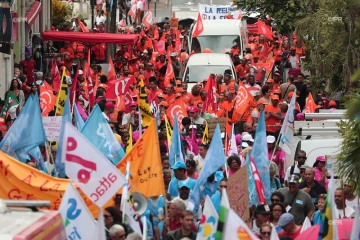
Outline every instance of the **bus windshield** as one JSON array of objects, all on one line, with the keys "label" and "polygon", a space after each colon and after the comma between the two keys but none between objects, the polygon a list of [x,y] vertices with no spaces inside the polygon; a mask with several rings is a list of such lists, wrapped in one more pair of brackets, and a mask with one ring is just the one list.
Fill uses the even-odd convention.
[{"label": "bus windshield", "polygon": [[231,48],[239,48],[240,50],[240,36],[234,35],[230,36],[228,35],[222,36],[224,35],[208,35],[206,36],[199,36],[195,38],[192,39],[192,50],[196,53],[201,53],[205,48],[209,48],[213,53],[221,53],[230,52]]},{"label": "bus windshield", "polygon": [[225,71],[225,70],[229,70],[232,68],[229,66],[217,66],[211,65],[213,66],[201,65],[192,65],[194,66],[189,66],[186,72],[185,81],[191,83],[193,83],[202,82],[203,80],[208,78],[210,74],[219,74],[223,75]]}]

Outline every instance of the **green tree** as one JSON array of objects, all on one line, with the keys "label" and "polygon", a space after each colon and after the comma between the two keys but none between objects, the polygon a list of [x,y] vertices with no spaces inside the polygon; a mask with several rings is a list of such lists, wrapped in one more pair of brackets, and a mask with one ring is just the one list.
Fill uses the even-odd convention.
[{"label": "green tree", "polygon": [[263,16],[269,15],[273,20],[274,25],[278,31],[282,34],[289,34],[295,30],[295,25],[297,21],[305,17],[310,13],[317,9],[317,5],[315,4],[316,0],[234,0],[233,5],[236,5],[246,11],[255,11],[259,12]]},{"label": "green tree", "polygon": [[360,0],[318,0],[318,9],[297,22],[296,27],[297,35],[304,38],[306,44],[308,61],[305,65],[311,72],[311,83],[318,88],[324,88],[325,85],[330,87],[330,91],[336,91],[341,90],[347,92],[351,91],[356,83],[351,81],[351,76],[358,79],[359,75],[354,75],[355,71],[359,66],[360,43],[358,39],[360,32]]},{"label": "green tree", "polygon": [[67,24],[67,20],[69,19],[69,9],[67,5],[58,0],[52,0],[52,24],[55,24],[59,26],[63,26],[63,25]]}]

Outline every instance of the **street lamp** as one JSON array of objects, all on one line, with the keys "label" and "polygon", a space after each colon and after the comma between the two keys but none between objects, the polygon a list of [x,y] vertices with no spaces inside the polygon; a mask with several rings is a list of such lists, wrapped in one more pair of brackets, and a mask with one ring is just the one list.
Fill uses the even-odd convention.
[{"label": "street lamp", "polygon": [[92,10],[91,15],[92,20],[91,18],[91,24],[92,28],[91,28],[93,31],[94,27],[94,9],[96,4],[96,0],[90,0],[91,10],[91,12]]}]

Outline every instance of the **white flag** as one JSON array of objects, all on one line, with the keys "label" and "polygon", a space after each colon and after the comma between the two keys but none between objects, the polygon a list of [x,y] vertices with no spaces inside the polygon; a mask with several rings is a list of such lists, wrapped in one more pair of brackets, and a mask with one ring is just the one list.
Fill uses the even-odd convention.
[{"label": "white flag", "polygon": [[62,217],[63,222],[65,226],[66,236],[67,234],[67,239],[91,239],[94,233],[95,226],[95,222],[92,215],[89,211],[87,207],[82,198],[71,182],[68,185],[64,195],[62,199],[59,211]]},{"label": "white flag", "polygon": [[307,216],[304,221],[301,229],[301,233],[308,229],[308,228],[312,227],[312,225],[310,220]]},{"label": "white flag", "polygon": [[125,223],[129,225],[134,231],[135,232],[141,233],[141,229],[139,223],[136,219],[136,213],[134,209],[130,207],[130,205],[128,201],[125,201],[124,204],[125,205],[123,209],[126,212],[122,213],[126,215]]},{"label": "white flag", "polygon": [[249,228],[243,220],[231,209],[229,209],[228,212],[227,219],[224,225],[223,239],[234,239],[234,236],[237,236],[239,240],[240,239],[250,239],[254,240],[258,239],[255,235]]},{"label": "white flag", "polygon": [[352,228],[351,237],[350,239],[353,240],[358,240],[359,238],[360,233],[359,230],[360,229],[359,226],[359,206],[356,207],[355,215]]},{"label": "white flag", "polygon": [[216,230],[217,230],[218,221],[219,217],[214,206],[213,205],[209,196],[206,196],[205,201],[203,214],[201,223],[199,227],[196,240],[211,240],[215,239]]},{"label": "white flag", "polygon": [[279,143],[279,147],[283,149],[287,154],[290,154],[292,149],[294,145],[293,135],[294,133],[294,112],[296,101],[296,88],[295,90],[292,99],[291,99],[289,107],[282,125],[282,127],[280,132],[281,136]]},{"label": "white flag", "polygon": [[99,206],[99,214],[98,219],[96,225],[96,233],[97,234],[93,235],[97,237],[93,237],[90,239],[101,239],[105,240],[106,238],[106,232],[104,218],[102,209]]},{"label": "white flag", "polygon": [[73,180],[90,199],[95,204],[100,207],[104,206],[117,192],[125,183],[125,178],[121,172],[93,145],[74,127],[70,123],[66,123],[64,130],[63,137],[62,158],[65,163],[65,171],[67,176]]},{"label": "white flag", "polygon": [[234,127],[234,123],[232,126],[232,130],[231,137],[229,143],[228,157],[235,155],[238,156],[238,150],[237,150],[235,134]]},{"label": "white flag", "polygon": [[279,240],[278,234],[276,230],[276,227],[272,226],[271,231],[270,240]]}]

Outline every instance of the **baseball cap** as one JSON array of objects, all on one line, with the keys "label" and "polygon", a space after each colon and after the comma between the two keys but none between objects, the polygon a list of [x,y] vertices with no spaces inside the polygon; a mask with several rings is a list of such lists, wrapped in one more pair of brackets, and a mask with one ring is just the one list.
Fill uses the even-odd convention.
[{"label": "baseball cap", "polygon": [[181,161],[178,161],[170,168],[174,170],[179,169],[186,169],[186,167],[185,163]]},{"label": "baseball cap", "polygon": [[258,206],[257,204],[256,211],[255,209],[256,214],[268,215],[272,214],[271,213],[269,206],[265,204],[259,204]]},{"label": "baseball cap", "polygon": [[303,164],[305,165],[300,166],[300,169],[309,169],[310,167],[310,166]]},{"label": "baseball cap", "polygon": [[253,137],[249,134],[245,134],[242,138],[242,140],[246,142],[247,141],[254,142],[254,141]]},{"label": "baseball cap", "polygon": [[105,107],[108,108],[113,108],[116,106],[111,102],[106,102]]},{"label": "baseball cap", "polygon": [[181,188],[185,187],[189,189],[190,189],[190,187],[188,181],[181,181],[179,184],[179,188]]},{"label": "baseball cap", "polygon": [[267,137],[267,143],[274,143],[276,140],[274,136],[270,135],[268,136]]},{"label": "baseball cap", "polygon": [[82,75],[83,73],[82,69],[81,71],[80,69],[78,72],[79,75]]},{"label": "baseball cap", "polygon": [[275,94],[281,94],[281,90],[280,89],[276,89],[272,92]]},{"label": "baseball cap", "polygon": [[228,85],[228,91],[232,93],[235,93],[235,84],[231,83]]},{"label": "baseball cap", "polygon": [[294,174],[290,176],[288,180],[290,180],[287,182],[292,183],[298,183],[300,178],[299,177],[299,176]]},{"label": "baseball cap", "polygon": [[193,106],[189,108],[189,112],[195,113],[193,112],[199,112],[199,108],[195,106]]},{"label": "baseball cap", "polygon": [[271,95],[271,99],[274,100],[279,100],[279,96],[277,95]]},{"label": "baseball cap", "polygon": [[137,103],[134,101],[130,102],[130,106],[129,104],[130,108],[132,106],[137,106]]},{"label": "baseball cap", "polygon": [[159,104],[159,106],[163,106],[168,107],[168,103],[164,101],[161,101]]},{"label": "baseball cap", "polygon": [[272,79],[268,79],[267,82],[272,83],[274,83],[274,80]]},{"label": "baseball cap", "polygon": [[330,100],[332,101],[329,101],[328,106],[331,107],[331,106],[336,107],[336,102],[334,100]]},{"label": "baseball cap", "polygon": [[294,216],[290,213],[285,213],[281,215],[278,222],[278,225],[283,228],[287,225],[294,221]]},{"label": "baseball cap", "polygon": [[326,160],[324,156],[319,156],[315,159],[317,160],[315,161],[326,162]]}]

